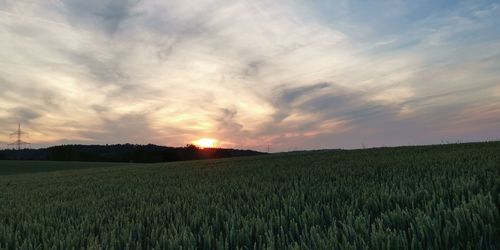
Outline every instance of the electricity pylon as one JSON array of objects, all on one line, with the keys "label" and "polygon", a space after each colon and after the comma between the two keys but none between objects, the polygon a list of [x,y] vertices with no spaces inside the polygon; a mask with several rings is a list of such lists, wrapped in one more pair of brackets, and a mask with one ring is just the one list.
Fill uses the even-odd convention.
[{"label": "electricity pylon", "polygon": [[12,143],[8,144],[16,146],[17,151],[22,149],[22,146],[30,144],[30,143],[23,141],[22,138],[23,135],[27,135],[27,133],[26,133],[21,130],[21,126],[19,122],[18,126],[18,130],[10,135],[12,136],[10,137],[14,137],[14,136],[18,139]]}]

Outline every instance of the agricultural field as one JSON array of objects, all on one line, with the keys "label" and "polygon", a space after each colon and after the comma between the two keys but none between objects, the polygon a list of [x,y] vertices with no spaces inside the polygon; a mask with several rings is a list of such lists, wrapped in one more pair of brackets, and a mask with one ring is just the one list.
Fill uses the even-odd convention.
[{"label": "agricultural field", "polygon": [[[73,167],[67,163],[54,163],[0,162],[0,249],[70,249],[74,248],[139,249],[149,248],[160,249],[500,249],[500,142],[466,144],[339,151],[323,151],[290,153],[228,159],[152,164],[114,164],[78,163]],[[36,171],[37,163],[44,171]]]},{"label": "agricultural field", "polygon": [[119,165],[123,165],[123,163],[105,163],[97,162],[99,163],[79,162],[59,162],[37,161],[0,161],[0,175],[8,175],[21,174],[43,172],[49,172],[61,170],[72,170],[88,168],[107,167],[115,166]]}]

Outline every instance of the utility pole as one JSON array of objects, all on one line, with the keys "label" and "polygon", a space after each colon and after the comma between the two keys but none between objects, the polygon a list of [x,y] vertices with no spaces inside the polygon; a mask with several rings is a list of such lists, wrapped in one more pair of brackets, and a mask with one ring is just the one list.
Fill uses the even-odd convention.
[{"label": "utility pole", "polygon": [[30,143],[23,141],[22,138],[23,135],[26,135],[26,133],[21,130],[21,126],[19,122],[17,131],[11,134],[11,137],[15,137],[14,136],[18,139],[9,145],[13,145],[15,146],[17,150],[21,150],[23,145],[27,145],[30,144]]}]

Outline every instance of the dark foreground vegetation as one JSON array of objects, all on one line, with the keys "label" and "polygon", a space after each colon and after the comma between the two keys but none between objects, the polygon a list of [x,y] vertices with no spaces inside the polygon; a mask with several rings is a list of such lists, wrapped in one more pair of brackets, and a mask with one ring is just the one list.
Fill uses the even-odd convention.
[{"label": "dark foreground vegetation", "polygon": [[72,249],[76,248],[109,249],[383,249],[500,249],[500,142],[488,143],[325,152],[313,152],[215,160],[155,164],[151,165],[129,164],[62,171],[31,173],[33,168],[23,168],[20,160],[18,175],[0,175],[0,249]]},{"label": "dark foreground vegetation", "polygon": [[121,144],[117,145],[67,145],[57,146],[41,149],[5,150],[0,150],[0,160],[22,160],[51,161],[74,161],[107,162],[121,162],[152,163],[177,161],[211,159],[259,155],[264,153],[248,150],[213,148],[202,149],[192,145],[188,145],[185,147],[169,147],[153,145],[144,145]]}]

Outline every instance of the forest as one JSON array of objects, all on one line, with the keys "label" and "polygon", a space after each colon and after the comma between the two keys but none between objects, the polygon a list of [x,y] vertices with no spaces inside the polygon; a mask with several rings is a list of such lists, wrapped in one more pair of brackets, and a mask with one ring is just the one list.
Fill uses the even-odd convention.
[{"label": "forest", "polygon": [[189,144],[184,147],[169,147],[154,145],[116,144],[118,145],[63,145],[40,149],[4,150],[0,151],[0,160],[22,160],[53,161],[71,161],[104,162],[121,162],[150,163],[210,159],[260,155],[265,153],[249,150],[230,149],[218,148],[200,148],[194,145]]}]

